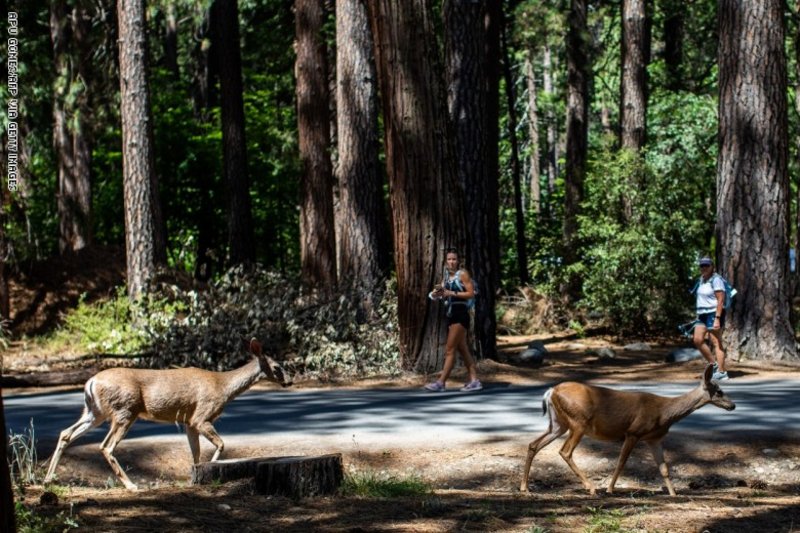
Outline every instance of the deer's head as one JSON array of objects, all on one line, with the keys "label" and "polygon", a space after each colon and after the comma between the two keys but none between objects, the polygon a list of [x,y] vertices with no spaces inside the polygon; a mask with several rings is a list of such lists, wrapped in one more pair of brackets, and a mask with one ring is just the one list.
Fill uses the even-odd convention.
[{"label": "deer's head", "polygon": [[735,404],[721,389],[718,382],[711,379],[713,372],[713,365],[707,365],[703,374],[702,382],[702,386],[707,396],[707,403],[711,403],[716,406],[729,411],[735,410]]},{"label": "deer's head", "polygon": [[256,339],[252,339],[250,343],[250,349],[253,354],[258,360],[261,371],[268,380],[279,384],[284,387],[292,386],[292,380],[288,374],[279,363],[262,353],[262,346]]}]

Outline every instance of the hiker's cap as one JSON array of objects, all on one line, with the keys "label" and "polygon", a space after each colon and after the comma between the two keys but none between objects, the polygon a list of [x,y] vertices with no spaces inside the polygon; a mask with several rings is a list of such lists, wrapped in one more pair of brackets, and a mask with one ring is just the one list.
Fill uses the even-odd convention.
[{"label": "hiker's cap", "polygon": [[710,257],[703,257],[699,259],[698,264],[700,266],[709,266],[713,264],[713,263]]}]

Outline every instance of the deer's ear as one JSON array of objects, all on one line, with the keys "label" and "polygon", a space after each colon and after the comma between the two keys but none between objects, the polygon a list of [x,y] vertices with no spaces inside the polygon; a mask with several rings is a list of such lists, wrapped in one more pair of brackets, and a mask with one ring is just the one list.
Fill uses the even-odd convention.
[{"label": "deer's ear", "polygon": [[250,348],[251,352],[255,355],[259,355],[261,354],[262,346],[259,341],[258,341],[254,338],[252,338],[250,342]]},{"label": "deer's ear", "polygon": [[703,379],[705,383],[711,382],[711,378],[713,373],[713,366],[712,364],[708,364],[705,369],[703,375]]}]

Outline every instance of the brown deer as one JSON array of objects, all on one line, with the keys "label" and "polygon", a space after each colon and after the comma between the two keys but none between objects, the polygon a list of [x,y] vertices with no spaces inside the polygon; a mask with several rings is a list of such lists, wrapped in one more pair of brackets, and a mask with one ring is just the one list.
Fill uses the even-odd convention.
[{"label": "brown deer", "polygon": [[617,465],[606,491],[611,495],[616,482],[634,446],[640,441],[647,443],[670,494],[675,497],[675,491],[671,482],[661,443],[672,425],[709,402],[728,411],[735,409],[735,405],[711,378],[713,365],[707,365],[698,387],[678,397],[664,397],[648,393],[621,391],[573,382],[565,382],[546,391],[543,397],[543,410],[549,417],[548,429],[529,445],[520,491],[527,492],[531,464],[535,455],[554,440],[569,431],[569,436],[560,451],[561,456],[593,496],[597,489],[572,459],[572,454],[584,435],[607,441],[623,441]]},{"label": "brown deer", "polygon": [[217,448],[211,460],[216,462],[224,448],[223,442],[212,424],[221,414],[226,404],[262,378],[287,386],[292,384],[281,365],[261,353],[261,344],[253,338],[249,344],[254,359],[242,367],[226,372],[213,372],[197,368],[151,369],[111,368],[100,372],[88,380],[84,387],[85,405],[81,418],[73,425],[61,432],[57,446],[50,463],[44,482],[49,482],[54,476],[59,459],[67,446],[89,430],[109,420],[111,428],[99,448],[119,480],[130,490],[137,490],[112,454],[137,418],[160,422],[184,424],[194,463],[198,464],[200,455],[199,436],[203,436]]}]

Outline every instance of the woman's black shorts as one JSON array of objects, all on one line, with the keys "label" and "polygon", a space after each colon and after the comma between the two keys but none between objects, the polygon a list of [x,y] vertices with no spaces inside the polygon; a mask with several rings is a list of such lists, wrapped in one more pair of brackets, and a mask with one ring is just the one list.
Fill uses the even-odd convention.
[{"label": "woman's black shorts", "polygon": [[455,303],[457,304],[451,304],[448,319],[448,327],[454,324],[461,324],[465,329],[469,330],[470,322],[470,318],[469,313],[465,304]]}]

